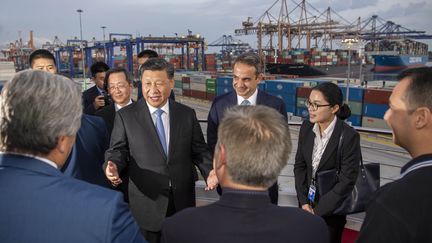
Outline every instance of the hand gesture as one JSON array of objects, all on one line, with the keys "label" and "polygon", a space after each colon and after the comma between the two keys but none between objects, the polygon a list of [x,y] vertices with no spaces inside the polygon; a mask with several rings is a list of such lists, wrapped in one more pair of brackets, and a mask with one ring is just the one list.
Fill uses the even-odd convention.
[{"label": "hand gesture", "polygon": [[213,170],[211,170],[207,179],[207,188],[206,186],[205,190],[214,190],[218,185],[218,179],[216,175],[214,168]]},{"label": "hand gesture", "polygon": [[116,164],[111,161],[108,161],[108,165],[105,170],[105,174],[108,179],[112,184],[115,187],[119,185],[122,181],[119,176],[118,170]]}]

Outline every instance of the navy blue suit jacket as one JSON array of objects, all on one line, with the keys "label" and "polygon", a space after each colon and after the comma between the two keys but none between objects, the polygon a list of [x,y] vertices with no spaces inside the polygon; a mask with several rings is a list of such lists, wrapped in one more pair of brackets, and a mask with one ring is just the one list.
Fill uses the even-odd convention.
[{"label": "navy blue suit jacket", "polygon": [[83,114],[81,121],[81,126],[76,137],[76,141],[70,154],[61,171],[66,175],[95,184],[107,187],[111,187],[103,171],[104,155],[109,146],[109,135],[104,122],[103,118]]},{"label": "navy blue suit jacket", "polygon": [[269,198],[265,193],[249,191],[240,191],[225,189],[219,201],[206,206],[186,209],[165,220],[162,230],[162,243],[251,243],[257,242],[262,243],[285,243],[289,242],[304,243],[324,243],[328,242],[328,230],[324,220],[305,211],[297,208],[281,207],[271,204]]},{"label": "navy blue suit jacket", "polygon": [[84,91],[82,95],[83,101],[84,112],[85,114],[94,115],[96,111],[96,110],[93,105],[93,103],[96,97],[101,95],[99,91],[96,86],[94,86]]},{"label": "navy blue suit jacket", "polygon": [[145,242],[139,231],[138,227],[120,193],[81,181],[64,175],[57,169],[40,160],[19,155],[1,154],[0,159],[0,242],[5,243],[31,242],[36,243],[55,242],[70,243],[83,242]]},{"label": "navy blue suit jacket", "polygon": [[[210,111],[208,115],[207,138],[207,142],[213,155],[215,147],[216,147],[218,127],[223,117],[225,110],[230,107],[237,105],[237,96],[235,90],[226,94],[216,97],[213,102]],[[286,108],[285,104],[283,100],[277,97],[260,90],[258,90],[256,105],[262,105],[270,107],[275,109],[287,119],[287,115]]]}]

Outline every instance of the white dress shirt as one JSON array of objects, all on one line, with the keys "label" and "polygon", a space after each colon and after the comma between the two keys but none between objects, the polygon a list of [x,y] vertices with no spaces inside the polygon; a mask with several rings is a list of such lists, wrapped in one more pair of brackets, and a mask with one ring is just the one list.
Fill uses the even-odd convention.
[{"label": "white dress shirt", "polygon": [[312,163],[313,171],[312,176],[315,177],[316,172],[323,154],[325,150],[331,136],[334,130],[337,119],[336,115],[333,120],[327,128],[323,131],[322,135],[321,136],[320,129],[318,123],[315,123],[313,128],[313,132],[315,133],[314,145],[313,150]]},{"label": "white dress shirt", "polygon": [[[254,105],[255,107],[257,100],[257,98],[258,88],[256,88],[255,92],[247,99],[250,103],[250,105]],[[241,104],[245,99],[242,97],[238,95],[237,96],[237,105],[241,105]]]},{"label": "white dress shirt", "polygon": [[[169,101],[167,101],[165,105],[160,108],[160,109],[164,111],[161,116],[164,128],[165,136],[166,139],[167,151],[169,151],[169,147],[170,135],[169,137],[170,131],[169,112]],[[152,106],[147,102],[146,102],[150,112],[153,122],[153,123],[156,127],[156,119],[157,117],[155,112],[159,109]]]},{"label": "white dress shirt", "polygon": [[128,103],[124,106],[120,106],[119,104],[115,103],[114,102],[115,106],[115,111],[121,110],[120,109],[125,107],[131,104],[132,102],[131,98]]}]

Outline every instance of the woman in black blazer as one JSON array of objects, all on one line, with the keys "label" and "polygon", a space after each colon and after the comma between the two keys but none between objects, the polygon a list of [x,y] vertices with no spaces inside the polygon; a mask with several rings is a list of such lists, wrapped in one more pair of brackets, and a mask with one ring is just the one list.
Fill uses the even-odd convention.
[{"label": "woman in black blazer", "polygon": [[[351,112],[348,106],[343,103],[343,98],[342,93],[339,87],[332,83],[322,83],[313,88],[308,100],[306,102],[309,112],[309,120],[305,120],[300,128],[297,151],[294,164],[295,186],[299,203],[303,209],[311,213],[322,217],[326,222],[328,226],[332,243],[340,243],[342,234],[346,220],[346,215],[336,215],[332,212],[339,207],[343,201],[350,193],[354,187],[359,169],[359,164],[361,151],[360,148],[359,135],[353,128],[346,124],[343,120],[349,117]],[[344,136],[341,148],[342,156],[340,172],[338,181],[327,194],[321,195],[317,191],[314,198],[308,197],[309,191],[316,189],[315,174],[318,172],[337,168],[337,150],[341,132],[344,131]]]}]

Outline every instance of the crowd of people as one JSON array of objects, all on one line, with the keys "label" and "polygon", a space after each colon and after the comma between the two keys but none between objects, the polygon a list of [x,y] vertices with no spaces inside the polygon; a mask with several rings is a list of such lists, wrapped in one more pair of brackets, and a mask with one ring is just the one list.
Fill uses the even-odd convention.
[{"label": "crowd of people", "polygon": [[[7,242],[297,242],[340,243],[347,216],[334,213],[354,187],[359,171],[361,152],[359,133],[344,121],[351,113],[339,87],[332,83],[322,83],[314,87],[306,103],[310,117],[301,124],[294,166],[295,186],[299,207],[278,207],[278,176],[288,161],[292,146],[285,105],[282,99],[257,89],[264,73],[260,55],[251,52],[240,55],[233,64],[233,91],[215,98],[208,115],[207,141],[204,136],[193,109],[176,101],[173,95],[174,67],[150,49],[138,54],[139,65],[138,101],[131,98],[135,82],[125,68],[111,68],[103,62],[96,62],[90,68],[95,86],[83,92],[74,81],[57,73],[55,57],[48,51],[41,49],[30,54],[31,70],[21,71],[5,84],[0,97],[0,242]],[[432,132],[432,67],[403,70],[389,100],[389,108],[384,117],[393,132],[394,143],[407,150],[413,159],[402,168],[400,177],[379,189],[368,206],[358,242],[432,242],[431,217],[432,194],[428,187],[432,172],[432,143],[428,140]],[[195,182],[198,176],[196,167],[205,180],[208,190],[218,189],[220,200],[206,206],[196,207]],[[317,173],[337,168],[339,172],[338,179],[326,194],[317,191]],[[338,157],[339,148],[344,156]]]}]

